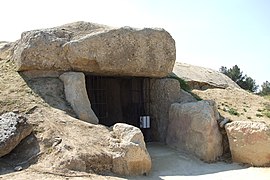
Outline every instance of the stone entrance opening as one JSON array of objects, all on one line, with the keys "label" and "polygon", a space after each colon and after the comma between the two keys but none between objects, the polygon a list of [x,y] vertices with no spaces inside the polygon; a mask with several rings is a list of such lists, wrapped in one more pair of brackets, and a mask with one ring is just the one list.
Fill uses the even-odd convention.
[{"label": "stone entrance opening", "polygon": [[86,85],[88,96],[90,100],[92,108],[99,120],[99,123],[107,126],[111,126],[116,123],[121,122],[140,127],[140,118],[143,116],[150,116],[150,107],[149,84],[150,78],[128,77],[118,77],[100,76],[86,75]]}]

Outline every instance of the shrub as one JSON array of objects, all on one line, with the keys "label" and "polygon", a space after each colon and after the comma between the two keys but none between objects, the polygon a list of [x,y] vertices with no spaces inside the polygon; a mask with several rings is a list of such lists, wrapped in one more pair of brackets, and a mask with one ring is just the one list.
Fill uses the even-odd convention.
[{"label": "shrub", "polygon": [[232,108],[231,107],[228,111],[228,113],[231,113],[229,114],[239,116],[240,115],[237,111],[236,109]]},{"label": "shrub", "polygon": [[264,115],[269,118],[270,118],[270,111],[266,111],[265,113],[264,111]]},{"label": "shrub", "polygon": [[258,113],[255,115],[258,117],[263,117],[263,115]]}]

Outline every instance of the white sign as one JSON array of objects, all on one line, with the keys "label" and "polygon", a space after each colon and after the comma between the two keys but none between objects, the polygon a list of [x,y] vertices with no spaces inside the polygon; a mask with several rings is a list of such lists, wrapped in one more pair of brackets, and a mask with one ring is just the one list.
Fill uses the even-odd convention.
[{"label": "white sign", "polygon": [[150,128],[150,116],[140,116],[140,128]]}]

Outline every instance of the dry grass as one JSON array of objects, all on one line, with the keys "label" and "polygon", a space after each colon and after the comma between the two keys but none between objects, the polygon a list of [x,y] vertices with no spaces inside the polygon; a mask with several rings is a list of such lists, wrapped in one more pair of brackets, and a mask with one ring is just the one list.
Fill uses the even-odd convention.
[{"label": "dry grass", "polygon": [[232,120],[243,120],[264,121],[270,124],[270,97],[263,97],[253,94],[241,89],[228,88],[226,89],[210,89],[203,91],[195,90],[191,91],[204,99],[210,99],[216,101],[218,109],[221,115]]}]

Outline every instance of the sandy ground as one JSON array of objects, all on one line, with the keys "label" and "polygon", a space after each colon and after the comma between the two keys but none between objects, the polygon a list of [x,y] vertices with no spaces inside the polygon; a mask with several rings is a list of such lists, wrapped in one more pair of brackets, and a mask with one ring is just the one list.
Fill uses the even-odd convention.
[{"label": "sandy ground", "polygon": [[205,163],[194,157],[184,152],[179,152],[172,149],[166,146],[153,143],[155,144],[148,144],[148,149],[152,159],[153,164],[153,168],[152,172],[149,177],[141,179],[162,179],[166,180],[175,179],[214,179],[218,180],[229,179],[239,179],[241,176],[241,179],[251,179],[270,180],[270,168],[257,168],[249,167],[251,168],[246,168],[235,163],[229,164],[222,162],[213,163],[211,164]]},{"label": "sandy ground", "polygon": [[35,177],[35,179],[98,179],[121,180],[125,179],[140,180],[138,179],[154,180],[163,179],[161,180],[182,179],[199,179],[197,180],[205,179],[209,180],[214,179],[214,180],[243,179],[247,180],[251,179],[256,180],[270,180],[270,168],[258,168],[250,167],[248,168],[235,163],[229,164],[222,162],[213,163],[211,164],[205,163],[194,157],[184,152],[176,151],[166,146],[156,143],[151,143],[147,145],[152,159],[153,165],[152,172],[148,176],[132,177],[125,178],[110,176],[103,176],[91,174],[71,175],[61,175],[46,173],[41,173],[34,171],[29,168],[29,170],[25,170],[20,172],[7,174],[0,177],[0,179],[30,179]]}]

